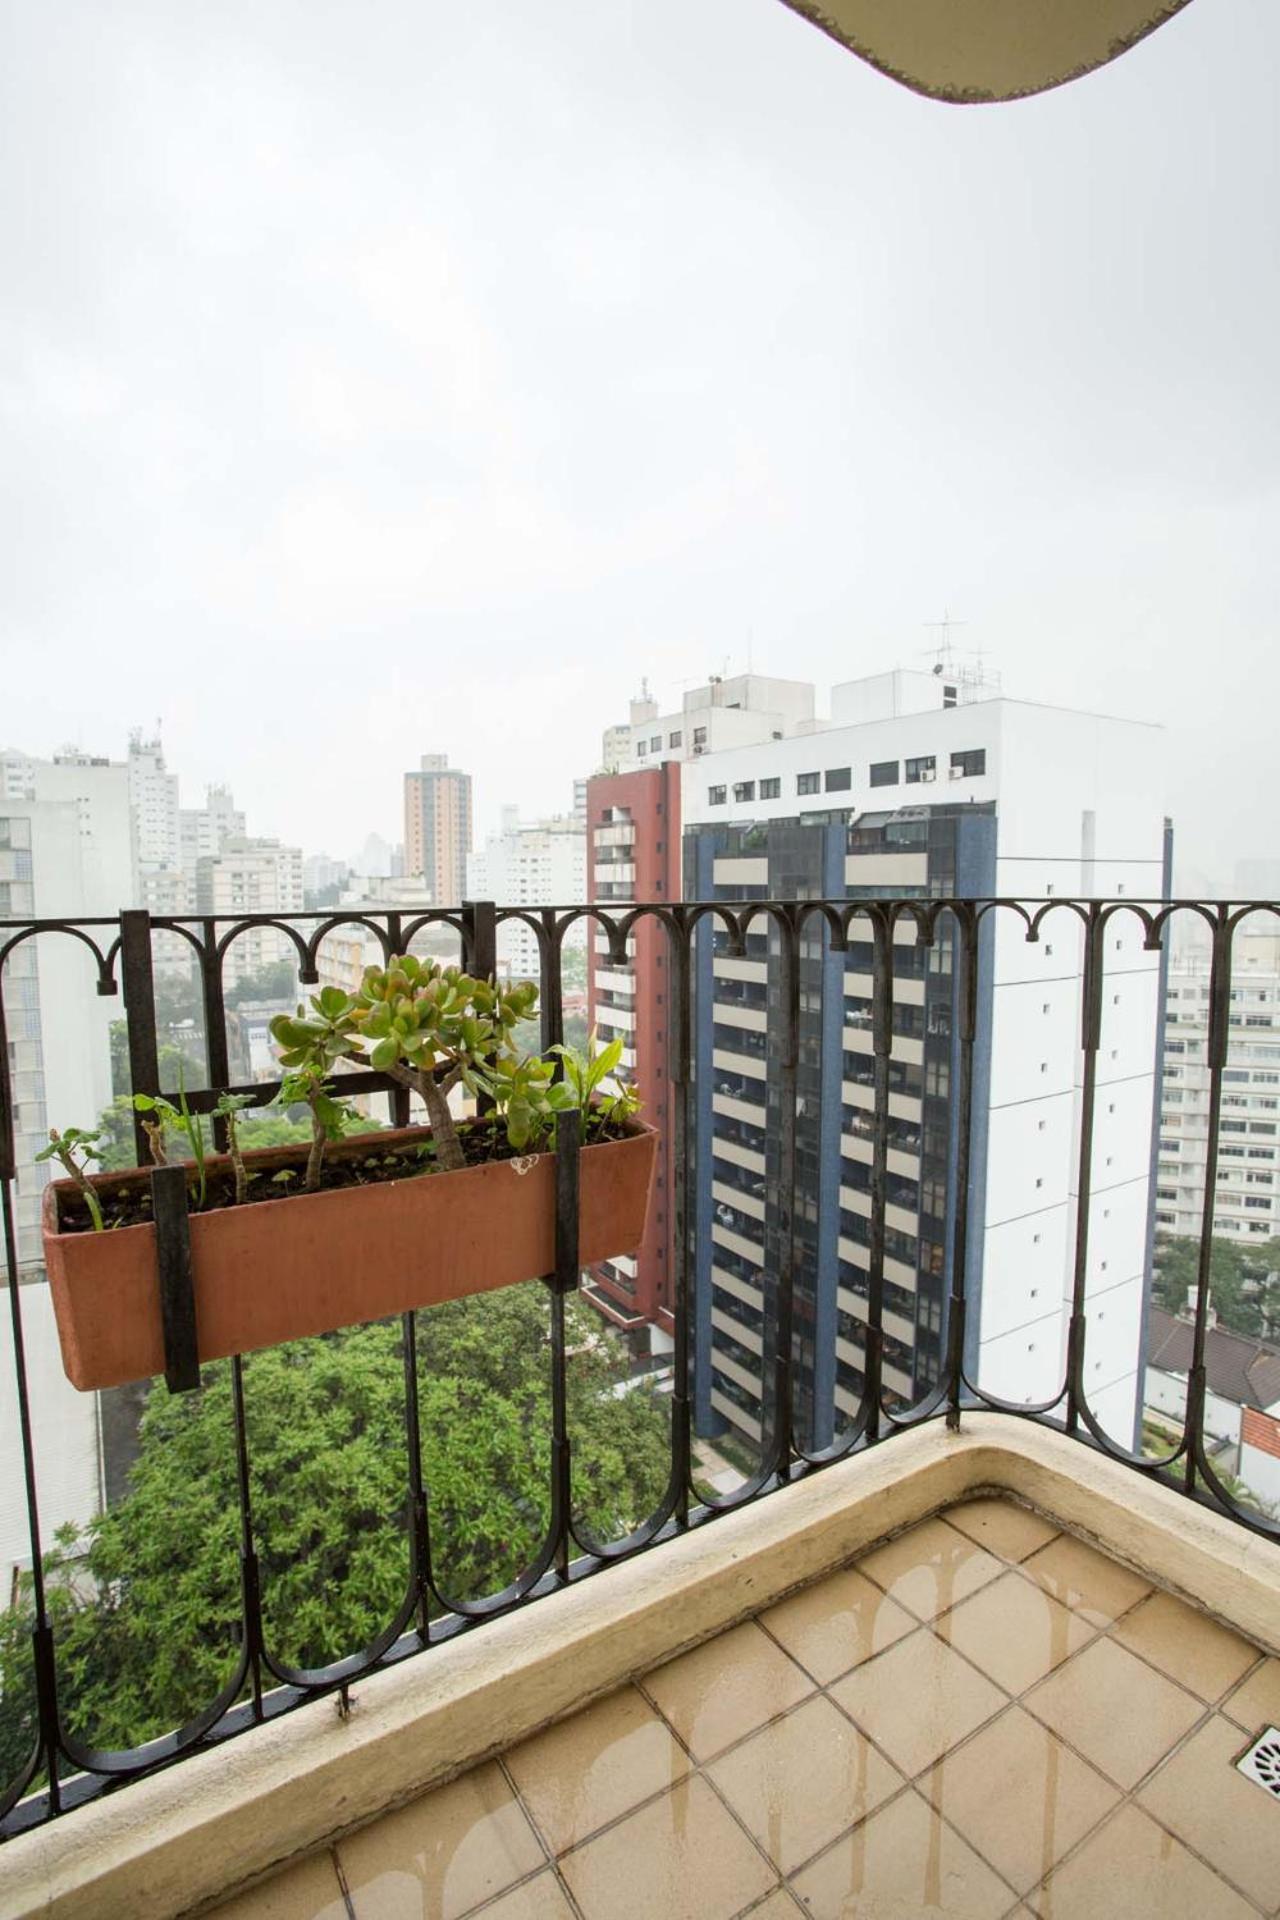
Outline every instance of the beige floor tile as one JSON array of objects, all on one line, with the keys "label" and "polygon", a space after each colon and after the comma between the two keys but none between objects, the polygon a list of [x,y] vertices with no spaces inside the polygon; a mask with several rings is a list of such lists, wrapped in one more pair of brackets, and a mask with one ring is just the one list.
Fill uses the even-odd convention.
[{"label": "beige floor tile", "polygon": [[572,1846],[650,1796],[664,1790],[690,1770],[690,1760],[650,1705],[634,1688],[628,1688],[521,1744],[506,1755],[506,1763],[521,1797],[554,1854]]},{"label": "beige floor tile", "polygon": [[1208,1702],[1216,1701],[1257,1659],[1257,1648],[1169,1594],[1157,1591],[1117,1624],[1112,1636]]},{"label": "beige floor tile", "polygon": [[1023,1893],[1039,1882],[1061,1857],[1118,1804],[1115,1788],[1020,1708],[1015,1706],[938,1764],[922,1787],[931,1801],[991,1865]]},{"label": "beige floor tile", "polygon": [[1224,1704],[1222,1711],[1246,1730],[1256,1734],[1265,1724],[1280,1724],[1280,1659],[1270,1658],[1249,1674]]},{"label": "beige floor tile", "polygon": [[346,1909],[332,1856],[327,1852],[285,1870],[254,1888],[217,1908],[210,1920],[346,1920]]},{"label": "beige floor tile", "polygon": [[1050,1594],[1101,1628],[1107,1626],[1152,1590],[1148,1582],[1069,1535],[1061,1535],[1023,1563],[1023,1572]]},{"label": "beige floor tile", "polygon": [[769,1888],[776,1876],[702,1778],[694,1776],[563,1858],[560,1869],[586,1920],[721,1920],[728,1920]]},{"label": "beige floor tile", "polygon": [[849,1569],[834,1574],[778,1603],[760,1616],[761,1622],[800,1664],[824,1685],[914,1629],[917,1621],[857,1570]]},{"label": "beige floor tile", "polygon": [[1184,1847],[1134,1806],[1122,1807],[1072,1858],[1056,1869],[1046,1885],[1029,1896],[1028,1903],[1043,1920],[1257,1920],[1252,1908]]},{"label": "beige floor tile", "polygon": [[548,1868],[483,1908],[475,1920],[575,1920],[572,1908],[553,1871]]},{"label": "beige floor tile", "polygon": [[1004,1571],[1002,1562],[938,1518],[927,1520],[859,1561],[859,1568],[918,1618],[928,1620],[970,1595]]},{"label": "beige floor tile", "polygon": [[833,1685],[830,1694],[905,1774],[914,1775],[929,1765],[1006,1705],[1006,1695],[924,1628]]},{"label": "beige floor tile", "polygon": [[813,1683],[754,1622],[747,1622],[650,1672],[643,1682],[644,1688],[699,1761],[707,1759],[813,1692]]},{"label": "beige floor tile", "polygon": [[945,1915],[947,1920],[995,1920],[1013,1905],[1014,1894],[914,1791],[909,1791],[877,1812],[798,1875],[793,1885],[813,1920],[931,1920]]},{"label": "beige floor tile", "polygon": [[788,1874],[902,1787],[902,1777],[829,1702],[819,1696],[754,1735],[706,1770],[713,1782],[781,1871]]},{"label": "beige floor tile", "polygon": [[804,1911],[797,1900],[785,1887],[779,1887],[761,1903],[753,1907],[743,1916],[743,1920],[799,1920]]},{"label": "beige floor tile", "polygon": [[1096,1631],[1080,1614],[1075,1614],[1015,1572],[1009,1572],[934,1623],[937,1634],[1012,1693],[1021,1693],[1093,1638]]},{"label": "beige floor tile", "polygon": [[1237,1772],[1234,1764],[1249,1740],[1232,1722],[1216,1715],[1181,1748],[1143,1789],[1139,1797],[1144,1807],[1256,1902],[1270,1910],[1280,1903],[1280,1809],[1266,1792]]},{"label": "beige floor tile", "polygon": [[451,1920],[534,1871],[546,1857],[496,1763],[488,1763],[340,1841],[338,1853],[358,1920]]},{"label": "beige floor tile", "polygon": [[997,1498],[981,1498],[947,1509],[943,1517],[980,1546],[1010,1562],[1019,1562],[1057,1536],[1059,1530],[1054,1524],[1008,1500]]},{"label": "beige floor tile", "polygon": [[1189,1730],[1203,1710],[1199,1702],[1106,1637],[1099,1638],[1027,1694],[1024,1704],[1120,1786],[1130,1790]]}]

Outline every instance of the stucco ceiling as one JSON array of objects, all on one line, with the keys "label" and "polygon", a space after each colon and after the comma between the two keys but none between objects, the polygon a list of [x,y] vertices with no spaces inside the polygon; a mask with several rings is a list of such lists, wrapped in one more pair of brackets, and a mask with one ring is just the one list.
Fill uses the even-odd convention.
[{"label": "stucco ceiling", "polygon": [[913,90],[941,99],[964,103],[1015,99],[1061,85],[1114,59],[1180,11],[1190,0],[783,0],[787,4],[866,61]]}]

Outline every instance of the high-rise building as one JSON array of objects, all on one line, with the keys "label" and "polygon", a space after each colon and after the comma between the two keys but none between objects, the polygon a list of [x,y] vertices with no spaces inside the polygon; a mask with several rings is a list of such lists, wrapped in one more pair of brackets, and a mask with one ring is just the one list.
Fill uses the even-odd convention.
[{"label": "high-rise building", "polygon": [[[520,825],[514,808],[503,808],[501,831],[488,837],[482,849],[467,856],[467,897],[514,907],[578,904],[586,897],[586,831],[571,815]],[[499,972],[513,978],[539,981],[541,971],[539,941],[531,926],[522,920],[504,921],[497,931],[497,960]],[[587,937],[585,922],[577,922],[565,936],[564,951],[583,950]]]},{"label": "high-rise building", "polygon": [[155,913],[174,912],[173,901],[183,902],[178,777],[167,770],[160,735],[144,738],[141,728],[130,733],[127,765],[134,834],[139,903]]},{"label": "high-rise building", "polygon": [[[1211,1232],[1244,1245],[1280,1237],[1280,938],[1269,932],[1249,931],[1260,922],[1247,919],[1238,928],[1233,945],[1227,1065],[1224,1069]],[[1166,999],[1156,1222],[1161,1231],[1198,1238],[1202,1229],[1209,1130],[1209,1085],[1210,961],[1191,953],[1169,970]]]},{"label": "high-rise building", "polygon": [[[22,1303],[27,1374],[44,1509],[62,1521],[84,1527],[98,1508],[101,1471],[98,1396],[75,1392],[63,1373],[49,1289],[43,1278],[40,1209],[52,1168],[35,1157],[47,1145],[50,1126],[92,1128],[112,1097],[110,1024],[123,1014],[119,998],[97,996],[97,972],[82,941],[46,933],[16,946],[5,963],[2,987],[12,1093],[16,1173],[14,1195],[17,1255],[24,1272]],[[112,913],[133,897],[134,853],[127,767],[104,762],[55,765],[6,754],[6,771],[14,773],[12,788],[0,800],[0,919],[71,919]],[[30,1566],[20,1476],[8,1475],[0,1486],[0,1584],[10,1593],[15,1568]],[[7,1313],[0,1324],[0,1449],[12,1460],[19,1450],[11,1329]]]},{"label": "high-rise building", "polygon": [[422,755],[420,769],[404,775],[405,820],[404,871],[410,877],[424,877],[438,906],[458,906],[464,897],[466,885],[466,858],[472,847],[473,823],[471,775],[449,767],[446,754]]},{"label": "high-rise building", "polygon": [[[887,674],[834,689],[829,729],[691,760],[682,771],[686,899],[1164,896],[1168,867],[1159,729],[1000,699],[963,700],[947,676]],[[1079,1117],[1082,938],[1077,917],[1064,907],[1029,944],[1011,916],[983,938],[979,979],[967,1271],[969,1368],[989,1391],[1013,1400],[1053,1397],[1063,1374],[1074,1259]],[[770,1287],[778,1270],[776,937],[760,922],[736,956],[719,930],[700,936],[695,968],[696,1106],[690,1173],[696,1271],[696,1382],[699,1422],[756,1438],[768,1416]],[[813,1358],[801,1406],[817,1446],[856,1413],[863,1383],[873,1148],[872,945],[856,920],[843,956],[815,921],[801,941],[796,1318],[801,1348]],[[884,1388],[906,1402],[938,1379],[955,1202],[954,1090],[958,1066],[953,933],[948,915],[931,950],[902,925],[895,940],[885,1261]],[[1123,915],[1107,926],[1105,1006],[1097,1074],[1087,1286],[1091,1320],[1084,1384],[1106,1429],[1131,1443],[1139,1408],[1139,1351],[1147,1281],[1160,957],[1144,952],[1141,923]]]},{"label": "high-rise building", "polygon": [[228,786],[215,784],[207,787],[205,805],[200,808],[180,808],[179,813],[179,835],[181,862],[194,901],[198,863],[201,859],[215,857],[221,853],[229,840],[243,837],[246,831],[245,814],[235,807],[232,791]]},{"label": "high-rise building", "polygon": [[[613,957],[608,932],[593,924],[588,976],[588,1020],[602,1042],[623,1041],[620,1077],[636,1086],[643,1114],[659,1132],[654,1194],[643,1243],[633,1256],[618,1256],[594,1270],[584,1290],[603,1315],[654,1350],[668,1344],[674,1328],[669,1097],[667,1058],[668,999],[666,937],[658,923],[646,915],[627,939],[625,961]],[[680,768],[674,759],[665,763],[592,779],[588,784],[589,898],[604,908],[625,909],[630,902],[680,899]]]},{"label": "high-rise building", "polygon": [[[277,839],[234,837],[227,840],[219,854],[198,860],[196,911],[203,915],[234,918],[244,915],[269,914],[284,917],[304,909],[303,860],[301,849],[282,845]],[[296,957],[296,950],[286,934],[271,926],[252,926],[238,934],[226,951],[223,974],[224,985],[230,986],[282,959]]]}]

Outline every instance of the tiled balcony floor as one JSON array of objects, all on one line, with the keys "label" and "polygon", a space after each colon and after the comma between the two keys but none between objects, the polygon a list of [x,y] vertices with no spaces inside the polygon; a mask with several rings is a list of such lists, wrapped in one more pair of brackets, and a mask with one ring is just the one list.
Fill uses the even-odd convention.
[{"label": "tiled balcony floor", "polygon": [[1038,1915],[1043,1920],[1218,1920],[1280,1913],[1280,1805],[1231,1765],[1263,1723],[1280,1720],[1280,1663],[1035,1515],[1007,1501],[977,1500],[949,1511],[509,1752],[342,1840],[332,1852],[289,1870],[218,1910],[228,1920],[566,1920],[733,1920],[737,1915],[894,1917]]}]

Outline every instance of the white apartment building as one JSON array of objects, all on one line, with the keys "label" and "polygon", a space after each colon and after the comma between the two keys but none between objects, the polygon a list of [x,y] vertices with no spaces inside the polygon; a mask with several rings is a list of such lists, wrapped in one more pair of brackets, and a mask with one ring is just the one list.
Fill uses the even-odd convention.
[{"label": "white apartment building", "polygon": [[[716,676],[685,694],[679,711],[662,715],[645,688],[639,698],[630,702],[629,749],[616,770],[622,771],[671,759],[686,760],[766,740],[785,738],[814,727],[814,687],[809,683],[749,674],[728,678]],[[621,729],[610,729],[604,738],[607,752],[612,739],[621,745]]]},{"label": "white apartment building", "polygon": [[[1228,1065],[1224,1068],[1212,1233],[1243,1243],[1280,1238],[1280,1001],[1280,937],[1249,929],[1267,925],[1266,915],[1243,921],[1235,937],[1230,995]],[[1209,1069],[1207,1061],[1210,991],[1209,960],[1189,953],[1170,969],[1167,983],[1156,1219],[1161,1231],[1198,1238],[1202,1228],[1208,1139]]]},{"label": "white apartment building", "polygon": [[133,814],[138,868],[141,874],[177,870],[180,865],[179,806],[178,777],[166,770],[162,743],[158,734],[145,740],[141,729],[133,729],[129,739],[128,764],[130,802]]},{"label": "white apartment building", "polygon": [[[269,914],[285,918],[304,909],[303,864],[302,850],[269,838],[236,837],[228,839],[219,855],[202,857],[197,863],[197,914],[233,919],[242,915]],[[254,926],[242,931],[227,949],[223,972],[224,986],[230,986],[283,958],[296,958],[295,947],[284,933],[270,926]]]},{"label": "white apartment building", "polygon": [[[514,807],[503,808],[500,832],[489,836],[483,848],[467,856],[467,898],[493,900],[500,908],[579,904],[587,897],[586,830],[574,816],[560,816],[530,824],[519,824]],[[540,948],[537,935],[529,924],[519,920],[502,922],[497,933],[498,972],[512,978],[541,980]],[[586,948],[586,922],[579,921],[565,937],[565,950]]]},{"label": "white apartment building", "polygon": [[[49,1125],[92,1127],[112,1097],[109,1026],[124,1011],[119,997],[98,997],[93,959],[80,940],[49,932],[16,948],[5,965],[3,986],[8,1060],[13,1097],[16,1157],[15,1208],[25,1342],[43,1510],[49,1531],[68,1521],[82,1528],[97,1509],[100,1492],[98,1397],[75,1392],[63,1374],[49,1292],[41,1265],[40,1206],[51,1168],[34,1160],[47,1143]],[[26,759],[21,777],[0,801],[0,919],[69,918],[112,913],[132,896],[134,852],[126,766],[84,762],[55,765]],[[0,1591],[7,1596],[15,1569],[30,1564],[20,1477],[9,1474],[0,1485]],[[8,1312],[0,1317],[0,1448],[10,1461],[20,1455],[10,1324]]]},{"label": "white apartment building", "polygon": [[[686,899],[859,895],[1161,898],[1167,872],[1161,732],[1150,726],[998,698],[983,699],[948,674],[879,674],[834,689],[829,727],[690,759],[682,769]],[[1011,913],[1000,914],[984,969],[980,1035],[975,1050],[975,1134],[970,1197],[970,1367],[987,1390],[1012,1401],[1051,1399],[1063,1375],[1073,1275],[1082,1075],[1080,1017],[1083,941],[1078,919],[1066,908],[1052,914],[1033,945]],[[1107,927],[1101,1049],[1098,1055],[1087,1286],[1090,1319],[1084,1379],[1092,1406],[1112,1434],[1131,1443],[1140,1398],[1138,1372],[1148,1252],[1160,967],[1135,916],[1121,916]],[[702,1153],[709,1263],[698,1285],[711,1296],[707,1327],[713,1408],[749,1434],[758,1429],[758,1311],[768,1238],[769,967],[763,930],[745,959],[715,956],[704,983],[713,1007],[697,1012],[705,1128],[713,1132],[713,1157]],[[915,938],[905,927],[897,937],[892,1081],[886,1385],[910,1399],[935,1378],[949,1213],[946,1097],[953,1069],[950,958],[903,955]],[[812,1106],[828,1112],[839,1086],[840,1144],[815,1145],[830,1223],[813,1227],[818,1268],[828,1232],[839,1363],[856,1379],[864,1305],[871,1121],[870,946],[845,960],[843,1032],[823,1031]],[[847,1416],[858,1402],[836,1371],[835,1404]],[[813,939],[805,965],[826,966]],[[813,972],[814,993],[834,992]]]}]

